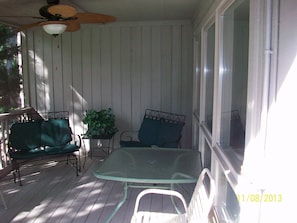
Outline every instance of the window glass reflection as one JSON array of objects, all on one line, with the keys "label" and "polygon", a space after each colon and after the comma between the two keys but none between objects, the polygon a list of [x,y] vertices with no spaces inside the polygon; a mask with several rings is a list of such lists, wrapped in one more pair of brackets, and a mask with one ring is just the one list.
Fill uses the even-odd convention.
[{"label": "window glass reflection", "polygon": [[209,131],[212,132],[212,124],[213,104],[214,84],[214,68],[215,40],[215,24],[213,24],[208,30],[206,34],[206,41],[207,39],[206,47],[207,45],[206,52],[206,56],[205,54],[206,59],[204,71],[205,85],[205,118],[206,126]]},{"label": "window glass reflection", "polygon": [[235,166],[235,168],[239,171],[243,160],[245,141],[245,130],[247,98],[248,65],[249,33],[249,1],[245,0],[234,4],[226,11],[222,17],[223,30],[222,33],[223,38],[222,41],[220,57],[220,77],[222,89],[221,96],[220,142],[219,143],[221,147]]}]

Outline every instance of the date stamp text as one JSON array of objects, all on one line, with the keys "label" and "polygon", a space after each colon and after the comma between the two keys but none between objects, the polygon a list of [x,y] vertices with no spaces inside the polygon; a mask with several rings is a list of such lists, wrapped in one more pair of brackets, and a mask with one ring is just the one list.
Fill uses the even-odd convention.
[{"label": "date stamp text", "polygon": [[273,203],[271,202],[278,203],[282,202],[283,199],[282,194],[260,194],[254,193],[256,194],[237,194],[238,201],[241,202],[268,202]]}]

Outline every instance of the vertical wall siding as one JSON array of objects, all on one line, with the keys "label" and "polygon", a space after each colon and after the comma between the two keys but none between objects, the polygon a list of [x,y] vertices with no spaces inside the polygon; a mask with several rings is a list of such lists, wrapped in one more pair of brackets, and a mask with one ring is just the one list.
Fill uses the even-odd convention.
[{"label": "vertical wall siding", "polygon": [[45,34],[41,29],[23,34],[23,56],[27,56],[23,66],[25,79],[26,104],[34,107],[40,111],[51,111],[68,110],[71,115],[71,123],[75,133],[81,134],[85,131],[85,127],[81,122],[84,111],[91,108],[98,109],[110,107],[114,110],[118,127],[122,130],[139,128],[145,109],[149,108],[184,114],[187,116],[187,123],[185,127],[182,142],[184,147],[191,147],[192,91],[192,24],[188,21],[173,21],[171,22],[132,23],[117,23],[109,25],[87,25],[82,27],[80,31],[72,33],[65,33],[55,38]]}]

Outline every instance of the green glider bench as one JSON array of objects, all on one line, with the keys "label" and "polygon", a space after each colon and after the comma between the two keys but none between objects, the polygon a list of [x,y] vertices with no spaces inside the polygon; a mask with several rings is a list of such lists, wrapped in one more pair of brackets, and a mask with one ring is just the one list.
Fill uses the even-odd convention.
[{"label": "green glider bench", "polygon": [[81,169],[79,152],[81,145],[81,140],[79,136],[73,136],[68,119],[58,118],[59,119],[37,120],[30,120],[30,121],[14,123],[10,128],[9,141],[9,153],[12,163],[12,168],[15,183],[17,174],[20,185],[22,185],[20,171],[20,161],[24,160],[29,161],[39,158],[54,156],[55,155],[67,156],[67,163],[72,160],[76,171],[76,176]]},{"label": "green glider bench", "polygon": [[[146,109],[144,117],[141,125],[139,131],[125,131],[121,133],[120,138],[120,143],[121,147],[149,147],[153,146],[160,147],[176,148],[180,147],[180,142],[182,135],[183,126],[185,125],[185,116],[183,115],[177,114],[161,111]],[[136,138],[135,133],[137,136]]]}]

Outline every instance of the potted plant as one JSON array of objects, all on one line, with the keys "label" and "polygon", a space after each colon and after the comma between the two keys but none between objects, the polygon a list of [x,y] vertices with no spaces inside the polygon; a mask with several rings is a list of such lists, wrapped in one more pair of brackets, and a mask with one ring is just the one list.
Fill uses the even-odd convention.
[{"label": "potted plant", "polygon": [[94,109],[87,110],[82,120],[84,124],[87,124],[88,128],[87,133],[83,134],[89,138],[108,139],[112,138],[112,137],[118,130],[115,124],[115,116],[112,112],[112,111],[111,107],[107,109],[103,109],[99,111],[93,110]]}]

